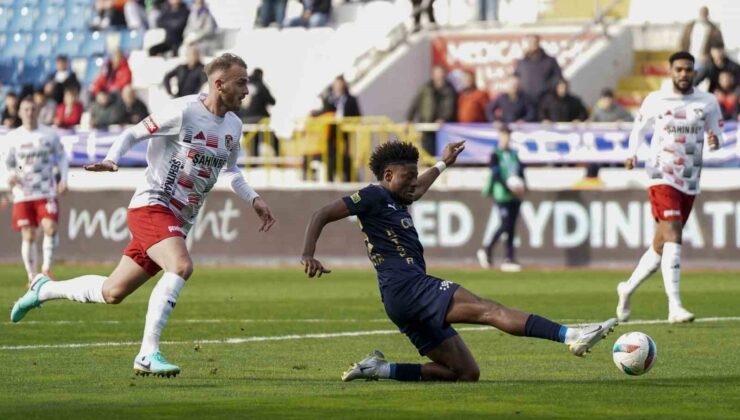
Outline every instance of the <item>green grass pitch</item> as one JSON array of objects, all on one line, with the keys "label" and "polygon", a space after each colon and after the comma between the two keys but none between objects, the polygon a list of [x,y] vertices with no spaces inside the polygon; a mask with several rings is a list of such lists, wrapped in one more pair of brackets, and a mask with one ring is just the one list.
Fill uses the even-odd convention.
[{"label": "green grass pitch", "polygon": [[[481,382],[472,384],[437,384],[385,382],[340,382],[340,375],[348,365],[377,348],[394,361],[419,362],[424,360],[386,318],[372,271],[339,269],[322,279],[307,280],[300,269],[198,268],[181,295],[163,337],[163,353],[184,370],[176,379],[134,377],[132,370],[152,281],[119,306],[86,305],[69,302],[49,302],[18,324],[9,324],[7,315],[14,300],[23,292],[24,274],[20,265],[0,267],[0,300],[8,311],[0,325],[0,419],[64,418],[209,418],[218,419],[241,418],[576,418],[705,419],[740,418],[740,280],[737,273],[705,272],[685,273],[681,284],[685,305],[700,317],[729,318],[676,326],[659,323],[620,326],[585,359],[573,357],[563,345],[542,340],[510,337],[492,329],[461,331],[482,369]],[[502,273],[477,271],[432,270],[432,274],[458,282],[477,294],[560,321],[599,320],[613,316],[616,299],[615,286],[627,273],[590,271]],[[611,360],[611,345],[621,333],[641,330],[656,339],[659,360],[652,371],[641,377],[630,377],[619,372]],[[664,320],[668,312],[659,276],[649,279],[634,297],[633,319]],[[61,279],[86,273],[106,274],[110,267],[59,267],[55,272]],[[347,336],[348,332],[364,332],[368,335]]]}]

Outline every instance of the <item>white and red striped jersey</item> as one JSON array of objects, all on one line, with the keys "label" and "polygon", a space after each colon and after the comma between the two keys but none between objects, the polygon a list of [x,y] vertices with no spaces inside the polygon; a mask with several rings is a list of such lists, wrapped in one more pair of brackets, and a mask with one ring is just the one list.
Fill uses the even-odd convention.
[{"label": "white and red striped jersey", "polygon": [[653,135],[645,166],[652,185],[664,184],[690,195],[697,195],[700,191],[699,185],[706,134],[712,129],[722,145],[722,115],[717,101],[714,95],[694,89],[692,93],[685,95],[676,93],[671,90],[663,90],[650,93],[643,102],[634,124],[629,140],[630,156],[636,156],[639,148],[648,132],[653,128]]},{"label": "white and red striped jersey", "polygon": [[[153,113],[133,128],[133,142],[149,139],[146,158],[147,166],[143,183],[139,185],[128,207],[135,208],[151,205],[165,205],[180,219],[186,232],[194,223],[208,193],[213,187],[222,170],[242,179],[236,165],[242,131],[242,121],[231,111],[222,118],[210,112],[202,102],[205,96],[191,95],[173,100],[161,111]],[[117,162],[122,153],[119,145],[114,144],[106,159]],[[246,200],[253,199],[257,194],[250,190],[253,197],[242,197]]]},{"label": "white and red striped jersey", "polygon": [[9,132],[4,140],[5,158],[6,169],[9,175],[15,177],[17,183],[12,190],[14,202],[20,202],[57,197],[57,182],[53,167],[58,165],[60,178],[66,183],[68,162],[59,138],[54,129],[47,126],[39,126],[33,131],[21,126]]}]

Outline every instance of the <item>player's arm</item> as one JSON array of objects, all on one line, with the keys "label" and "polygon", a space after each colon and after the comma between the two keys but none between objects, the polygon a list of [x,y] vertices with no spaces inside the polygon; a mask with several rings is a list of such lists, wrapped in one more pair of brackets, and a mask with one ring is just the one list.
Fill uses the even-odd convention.
[{"label": "player's arm", "polygon": [[17,162],[15,158],[15,151],[13,146],[8,146],[5,151],[4,165],[7,172],[7,181],[9,188],[13,187],[18,183],[18,179],[16,173]]},{"label": "player's arm", "polygon": [[65,152],[62,144],[58,137],[56,137],[54,152],[56,160],[56,164],[59,170],[60,180],[57,186],[57,192],[62,195],[67,189],[67,181],[68,177],[69,163]]},{"label": "player's arm", "polygon": [[459,142],[447,144],[443,152],[442,160],[435,165],[434,167],[430,168],[418,177],[418,184],[414,196],[414,201],[419,200],[427,191],[445,168],[451,166],[455,163],[458,156],[464,149],[464,140]]},{"label": "player's arm", "polygon": [[260,232],[267,232],[276,223],[276,219],[267,204],[247,182],[242,173],[236,164],[239,149],[238,148],[230,153],[226,166],[222,171],[221,176],[226,179],[232,191],[241,198],[252,206],[262,223],[259,229]]},{"label": "player's arm", "polygon": [[724,143],[722,125],[722,114],[720,110],[718,102],[714,100],[707,116],[706,123],[706,140],[711,151],[717,150]]},{"label": "player's arm", "polygon": [[313,213],[305,232],[303,249],[301,262],[304,267],[304,271],[311,279],[315,276],[321,277],[322,274],[332,272],[325,268],[320,261],[314,258],[317,242],[322,231],[325,226],[330,223],[347,217],[351,215],[350,210],[344,200],[340,199],[325,206]]},{"label": "player's arm", "polygon": [[637,152],[644,141],[646,134],[653,128],[654,120],[654,116],[650,105],[651,101],[649,95],[644,101],[641,107],[637,117],[633,123],[632,131],[631,131],[629,139],[629,148],[628,157],[625,162],[625,169],[633,169],[637,163]]}]

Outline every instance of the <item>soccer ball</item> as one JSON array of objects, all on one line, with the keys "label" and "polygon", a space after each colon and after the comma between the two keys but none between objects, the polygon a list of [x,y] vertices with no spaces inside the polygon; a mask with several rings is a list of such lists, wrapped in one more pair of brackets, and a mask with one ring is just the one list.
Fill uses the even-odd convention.
[{"label": "soccer ball", "polygon": [[514,195],[519,196],[523,195],[525,189],[525,185],[524,181],[521,177],[517,176],[509,176],[506,180],[506,184],[509,189]]},{"label": "soccer ball", "polygon": [[652,368],[656,361],[657,357],[657,349],[655,343],[652,338],[645,334],[640,332],[630,332],[624,334],[618,338],[613,347],[613,359],[615,364],[620,370],[629,375],[638,376],[646,373]]}]

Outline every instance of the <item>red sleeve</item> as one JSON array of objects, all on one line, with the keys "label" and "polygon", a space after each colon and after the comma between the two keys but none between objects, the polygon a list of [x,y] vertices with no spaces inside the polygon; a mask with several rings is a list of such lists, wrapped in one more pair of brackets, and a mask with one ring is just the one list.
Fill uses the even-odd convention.
[{"label": "red sleeve", "polygon": [[115,79],[110,87],[112,91],[120,91],[123,87],[131,84],[132,78],[130,68],[126,65],[122,64],[116,71]]},{"label": "red sleeve", "polygon": [[106,75],[102,70],[101,72],[94,82],[92,84],[90,88],[90,92],[93,96],[97,94],[97,92],[103,88],[105,86],[106,82]]},{"label": "red sleeve", "polygon": [[63,126],[63,124],[64,104],[60,103],[56,108],[55,112],[54,123],[57,125]]},{"label": "red sleeve", "polygon": [[73,104],[73,109],[69,117],[70,126],[74,125],[78,125],[80,123],[82,114],[83,112],[83,107],[81,103],[77,102]]}]

